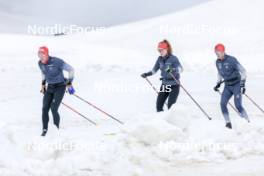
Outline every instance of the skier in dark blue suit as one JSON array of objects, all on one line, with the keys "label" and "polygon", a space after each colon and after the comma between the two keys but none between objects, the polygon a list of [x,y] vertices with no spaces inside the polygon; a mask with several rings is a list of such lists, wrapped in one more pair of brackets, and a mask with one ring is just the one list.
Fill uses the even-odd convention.
[{"label": "skier in dark blue suit", "polygon": [[[49,56],[49,51],[47,47],[44,46],[39,48],[38,54],[39,60],[38,64],[42,74],[42,84],[41,91],[44,95],[43,100],[42,115],[42,119],[43,127],[42,136],[46,135],[48,129],[49,115],[49,109],[52,112],[54,125],[59,129],[60,120],[60,116],[58,112],[59,107],[64,96],[67,87],[69,94],[74,94],[75,90],[72,86],[72,82],[74,78],[74,69],[68,64],[61,59],[55,57]],[[65,69],[69,74],[68,79],[65,79],[63,72]],[[46,87],[46,83],[49,85]]]},{"label": "skier in dark blue suit", "polygon": [[[180,74],[183,70],[182,66],[179,61],[177,57],[172,54],[172,49],[170,43],[166,40],[164,40],[158,44],[158,50],[160,53],[160,55],[157,60],[152,70],[148,72],[141,75],[144,79],[145,78],[154,74],[159,70],[161,71],[161,77],[162,83],[157,99],[156,106],[157,112],[163,111],[163,107],[166,100],[168,97],[168,108],[172,108],[170,107],[175,103],[176,103],[179,93],[180,89],[179,81],[180,77]],[[175,77],[178,81],[175,81],[171,74]]]},{"label": "skier in dark blue suit", "polygon": [[221,97],[221,109],[226,122],[226,127],[231,129],[232,125],[229,117],[229,113],[227,107],[227,105],[231,97],[234,95],[234,100],[235,106],[237,109],[241,117],[246,119],[249,123],[249,119],[247,114],[245,110],[242,105],[242,94],[244,94],[246,90],[245,88],[246,76],[246,71],[243,66],[239,63],[237,59],[232,56],[226,54],[225,51],[225,46],[222,44],[217,44],[215,47],[215,52],[217,56],[216,65],[218,73],[218,79],[217,84],[214,89],[217,92],[221,85],[224,81],[225,85],[224,90]]}]

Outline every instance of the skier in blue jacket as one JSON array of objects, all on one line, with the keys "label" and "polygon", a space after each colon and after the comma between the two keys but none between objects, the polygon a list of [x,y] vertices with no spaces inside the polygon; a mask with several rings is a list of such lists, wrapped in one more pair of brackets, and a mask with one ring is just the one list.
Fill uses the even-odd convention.
[{"label": "skier in blue jacket", "polygon": [[[49,115],[49,109],[52,112],[54,125],[59,129],[60,120],[60,116],[58,112],[58,109],[64,96],[66,88],[67,87],[69,93],[73,95],[75,91],[72,86],[72,82],[74,78],[74,69],[68,64],[60,59],[55,57],[49,56],[49,51],[47,47],[44,46],[39,48],[38,54],[39,60],[38,64],[42,74],[42,82],[41,91],[44,95],[43,99],[42,116],[43,130],[41,135],[44,136],[46,135],[48,129]],[[68,79],[65,79],[63,72],[65,69],[69,74]],[[46,85],[47,82],[47,87]]]},{"label": "skier in blue jacket", "polygon": [[[157,112],[163,111],[163,107],[166,100],[168,97],[168,108],[172,108],[171,107],[177,100],[179,94],[180,86],[179,84],[180,74],[183,70],[183,69],[177,57],[172,54],[172,48],[170,44],[167,40],[162,40],[158,45],[158,50],[160,54],[152,70],[141,75],[144,79],[145,78],[154,74],[159,70],[161,71],[161,77],[162,83],[157,99],[156,106]],[[171,75],[172,74],[177,80],[176,82]]]},{"label": "skier in blue jacket", "polygon": [[246,119],[249,123],[249,119],[247,114],[245,110],[242,105],[242,94],[244,94],[246,90],[245,88],[246,76],[246,71],[244,68],[238,61],[235,57],[226,54],[225,51],[225,46],[222,44],[217,44],[215,47],[215,52],[217,56],[216,65],[218,73],[218,79],[217,84],[214,88],[215,91],[219,91],[220,86],[224,81],[225,85],[224,90],[221,97],[221,103],[220,103],[223,116],[224,116],[226,123],[226,127],[232,129],[232,125],[229,117],[229,113],[227,107],[227,105],[231,97],[234,95],[234,100],[235,106],[237,109],[241,117]]}]

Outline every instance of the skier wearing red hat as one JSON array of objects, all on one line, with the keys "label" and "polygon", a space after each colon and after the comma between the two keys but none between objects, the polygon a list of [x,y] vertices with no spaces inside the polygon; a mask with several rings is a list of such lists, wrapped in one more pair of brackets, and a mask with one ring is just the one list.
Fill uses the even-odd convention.
[{"label": "skier wearing red hat", "polygon": [[179,94],[180,88],[179,82],[176,82],[171,75],[171,74],[179,81],[180,77],[180,73],[184,70],[183,69],[177,57],[172,54],[172,48],[170,44],[167,40],[160,41],[157,48],[160,54],[152,70],[141,75],[144,79],[145,78],[154,74],[159,70],[161,71],[161,76],[162,84],[157,98],[156,105],[157,112],[163,111],[163,107],[166,100],[168,99],[168,108],[171,108],[172,105],[176,103]]},{"label": "skier wearing red hat", "polygon": [[227,107],[227,105],[231,97],[234,95],[234,99],[235,105],[241,117],[246,119],[249,123],[249,119],[247,114],[245,110],[242,105],[242,94],[245,94],[246,71],[244,68],[238,61],[235,57],[226,54],[225,51],[225,46],[222,44],[217,44],[215,47],[215,53],[217,57],[216,64],[216,65],[218,72],[218,79],[217,84],[214,88],[215,91],[219,91],[219,89],[222,83],[225,83],[225,86],[223,92],[221,96],[221,104],[220,102],[222,112],[226,122],[226,127],[231,129],[232,125],[229,117],[229,113]]},{"label": "skier wearing red hat", "polygon": [[[41,135],[44,136],[46,135],[48,129],[49,115],[49,110],[51,109],[54,125],[59,129],[60,120],[60,116],[58,112],[58,109],[64,96],[66,88],[67,87],[69,93],[72,94],[76,91],[74,89],[72,86],[72,82],[74,78],[74,69],[68,64],[61,59],[55,57],[49,56],[49,49],[45,46],[39,47],[38,54],[39,60],[38,64],[42,74],[42,82],[41,91],[44,95],[43,99],[42,116],[43,130]],[[65,79],[63,73],[64,70],[69,73],[68,78],[69,79]],[[46,85],[47,82],[47,87]]]}]

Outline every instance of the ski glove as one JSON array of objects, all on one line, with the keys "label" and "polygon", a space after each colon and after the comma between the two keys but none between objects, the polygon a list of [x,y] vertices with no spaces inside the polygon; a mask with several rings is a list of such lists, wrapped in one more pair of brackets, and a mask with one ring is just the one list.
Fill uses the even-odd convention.
[{"label": "ski glove", "polygon": [[68,79],[65,79],[67,87],[67,92],[71,95],[75,93],[75,90],[72,85],[72,80]]},{"label": "ski glove", "polygon": [[216,83],[218,84],[214,87],[214,91],[217,91],[215,92],[219,91],[219,89],[221,85],[220,81],[219,83]]},{"label": "ski glove", "polygon": [[245,94],[246,90],[245,85],[245,81],[241,81],[240,86],[242,95],[243,94]]},{"label": "ski glove", "polygon": [[144,78],[145,78],[152,75],[152,72],[149,72],[141,74],[141,77]]},{"label": "ski glove", "polygon": [[40,92],[44,94],[46,91],[46,87],[47,86],[43,85],[42,84]]},{"label": "ski glove", "polygon": [[75,93],[75,90],[72,85],[69,85],[67,88],[68,93],[71,95]]},{"label": "ski glove", "polygon": [[168,66],[168,68],[166,70],[167,73],[172,73],[173,69],[171,66]]},{"label": "ski glove", "polygon": [[65,81],[67,86],[71,86],[72,84],[72,80],[70,79],[66,79],[65,77]]},{"label": "ski glove", "polygon": [[46,80],[42,80],[41,87],[41,88],[40,92],[44,94],[46,91]]}]

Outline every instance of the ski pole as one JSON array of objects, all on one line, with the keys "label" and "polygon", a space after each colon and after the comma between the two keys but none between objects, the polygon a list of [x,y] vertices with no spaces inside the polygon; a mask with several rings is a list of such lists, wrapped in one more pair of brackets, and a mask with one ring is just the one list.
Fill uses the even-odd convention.
[{"label": "ski pole", "polygon": [[159,93],[159,92],[155,87],[150,81],[147,77],[145,79],[153,89],[158,95]]},{"label": "ski pole", "polygon": [[264,112],[264,110],[251,98],[245,93],[243,94],[257,107],[263,114]]},{"label": "ski pole", "polygon": [[[150,81],[147,77],[145,79],[156,93],[159,94],[159,92],[156,88]],[[168,105],[167,101],[165,104],[168,106]]]},{"label": "ski pole", "polygon": [[184,87],[175,77],[172,73],[169,73],[172,77],[177,83],[177,84],[181,85],[180,86],[191,99],[203,113],[209,120],[213,120],[212,119],[201,106],[192,96]]},{"label": "ski pole", "polygon": [[85,116],[83,115],[73,108],[62,102],[63,105],[74,112],[87,120],[91,123],[95,125],[98,125],[96,123]]},{"label": "ski pole", "polygon": [[99,108],[93,104],[84,99],[79,96],[75,94],[73,94],[73,95],[82,101],[86,103],[96,109],[109,117],[123,125],[124,123],[111,115]]},{"label": "ski pole", "polygon": [[[238,110],[229,102],[228,103],[232,109],[238,113],[239,114]],[[218,90],[217,92],[221,95],[223,94]]]}]

